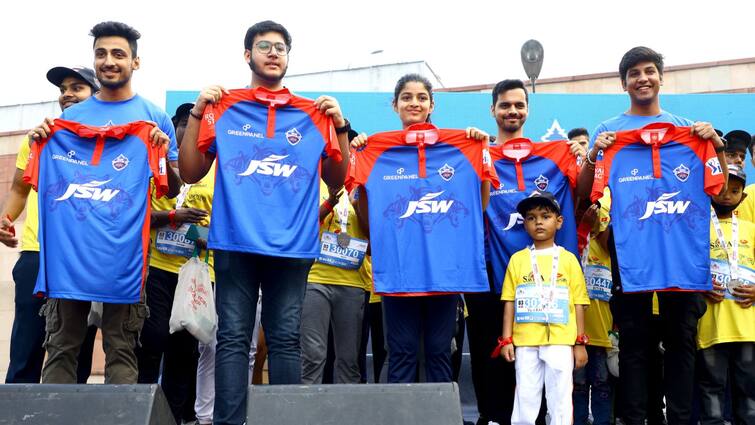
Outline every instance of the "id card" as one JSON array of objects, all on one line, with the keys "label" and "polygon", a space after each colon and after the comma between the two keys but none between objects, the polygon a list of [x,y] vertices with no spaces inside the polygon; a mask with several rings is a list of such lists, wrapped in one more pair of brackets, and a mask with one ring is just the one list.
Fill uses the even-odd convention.
[{"label": "id card", "polygon": [[186,237],[190,225],[186,223],[175,229],[169,226],[162,227],[157,230],[156,241],[155,245],[157,250],[164,254],[180,256],[190,258],[194,252],[195,246],[195,242]]},{"label": "id card", "polygon": [[567,324],[569,317],[569,296],[567,287],[545,287],[540,290],[535,284],[523,284],[516,287],[515,306],[515,321],[518,323],[536,323]]},{"label": "id card", "polygon": [[368,241],[351,237],[347,247],[339,246],[337,234],[330,232],[323,232],[321,240],[321,250],[317,261],[321,263],[330,265],[346,269],[358,269],[361,265],[364,259],[368,245]]},{"label": "id card", "polygon": [[610,269],[604,266],[596,265],[587,265],[584,272],[589,298],[593,300],[610,301],[611,297],[612,280],[611,271]]}]

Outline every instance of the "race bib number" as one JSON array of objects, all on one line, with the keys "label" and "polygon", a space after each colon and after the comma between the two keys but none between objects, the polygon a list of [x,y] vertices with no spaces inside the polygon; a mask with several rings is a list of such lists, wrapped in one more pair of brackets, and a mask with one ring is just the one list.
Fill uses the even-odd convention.
[{"label": "race bib number", "polygon": [[[711,266],[710,268],[713,281],[724,287],[724,299],[734,300],[738,299],[728,290],[728,284],[731,280],[730,273],[730,268],[727,260],[723,260],[711,259]],[[740,265],[738,269],[739,275],[739,280],[748,285],[755,285],[755,271]]]},{"label": "race bib number", "polygon": [[190,258],[194,252],[195,246],[195,242],[186,238],[190,225],[184,224],[175,229],[169,226],[162,227],[157,230],[156,241],[155,245],[157,250],[164,254],[180,256]]},{"label": "race bib number", "polygon": [[366,240],[351,237],[348,244],[345,248],[338,244],[337,234],[330,232],[323,232],[321,240],[321,250],[317,261],[321,263],[326,264],[345,269],[359,269],[364,259],[368,244]]},{"label": "race bib number", "polygon": [[596,265],[587,265],[585,268],[585,277],[589,298],[595,300],[606,301],[610,301],[611,297],[612,278],[610,269],[604,266]]},{"label": "race bib number", "polygon": [[519,285],[516,289],[515,304],[515,321],[518,323],[538,323],[567,324],[569,317],[569,296],[567,287],[552,287],[546,286],[540,289],[534,284]]}]

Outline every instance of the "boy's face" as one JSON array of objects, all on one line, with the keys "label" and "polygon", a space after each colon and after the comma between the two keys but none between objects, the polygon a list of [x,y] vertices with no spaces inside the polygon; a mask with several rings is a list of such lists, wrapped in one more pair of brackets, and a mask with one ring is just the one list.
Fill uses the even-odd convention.
[{"label": "boy's face", "polygon": [[622,80],[623,89],[629,94],[632,104],[639,105],[644,105],[649,104],[657,100],[660,88],[663,83],[662,76],[655,64],[652,62],[641,62],[630,68]]},{"label": "boy's face", "polygon": [[737,165],[742,168],[744,168],[745,161],[746,157],[746,151],[730,150],[732,151],[725,151],[725,157],[727,164],[732,165]]},{"label": "boy's face", "polygon": [[524,228],[534,241],[543,241],[552,240],[555,236],[555,232],[561,228],[563,221],[563,217],[555,212],[541,206],[537,206],[526,212],[524,219]]},{"label": "boy's face", "polygon": [[713,201],[719,204],[727,206],[734,206],[738,204],[743,198],[744,192],[743,193],[744,186],[742,182],[738,179],[734,178],[730,178],[727,187],[726,191],[722,194],[712,196]]}]

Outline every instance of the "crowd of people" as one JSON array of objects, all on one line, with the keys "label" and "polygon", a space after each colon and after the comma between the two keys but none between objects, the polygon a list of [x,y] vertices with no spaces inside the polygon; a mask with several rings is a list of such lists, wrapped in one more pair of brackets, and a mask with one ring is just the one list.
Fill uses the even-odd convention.
[{"label": "crowd of people", "polygon": [[[467,331],[479,424],[585,424],[755,424],[755,185],[748,186],[743,164],[754,145],[746,131],[717,132],[710,122],[694,122],[661,109],[659,94],[663,79],[663,56],[647,47],[636,47],[623,54],[618,78],[631,103],[627,111],[600,124],[591,136],[585,128],[570,130],[567,141],[537,142],[523,137],[529,108],[528,90],[521,80],[505,79],[493,87],[490,113],[498,129],[494,136],[472,126],[462,130],[439,129],[430,120],[435,104],[431,82],[414,73],[397,81],[392,101],[398,130],[369,135],[354,130],[335,97],[301,98],[283,85],[293,41],[285,27],[270,20],[251,25],[244,39],[244,57],[251,70],[251,83],[243,90],[208,84],[193,103],[180,105],[172,118],[132,88],[132,73],[140,68],[136,30],[120,22],[104,22],[92,27],[94,67],[54,67],[46,78],[60,90],[61,117],[49,118],[28,133],[19,150],[14,179],[0,218],[0,242],[14,248],[19,242],[13,222],[26,210],[20,256],[13,271],[16,293],[7,383],[85,383],[90,375],[95,334],[101,328],[107,384],[160,383],[177,423],[242,424],[246,419],[246,386],[261,382],[259,369],[267,356],[270,384],[365,383],[368,335],[372,341],[373,381],[378,382],[387,359],[387,383],[458,381],[462,344]],[[219,324],[214,341],[202,344],[186,330],[171,333],[169,324],[181,267],[194,255],[210,264]],[[187,237],[197,227],[209,229],[205,237]],[[132,181],[113,186],[127,171]]]}]

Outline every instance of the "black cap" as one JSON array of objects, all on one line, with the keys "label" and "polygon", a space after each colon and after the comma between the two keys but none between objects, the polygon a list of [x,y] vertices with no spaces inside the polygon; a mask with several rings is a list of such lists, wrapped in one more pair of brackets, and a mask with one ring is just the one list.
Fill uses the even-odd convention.
[{"label": "black cap", "polygon": [[525,216],[527,211],[531,210],[534,206],[549,206],[555,209],[560,215],[561,213],[560,205],[551,192],[535,190],[529,196],[518,203],[517,208],[517,212],[523,217]]},{"label": "black cap", "polygon": [[744,170],[744,169],[737,165],[731,164],[729,165],[728,166],[728,172],[729,178],[736,178],[740,180],[744,184],[742,185],[746,185],[746,174]]},{"label": "black cap", "polygon": [[59,88],[63,81],[67,77],[74,77],[82,80],[92,87],[93,92],[96,92],[100,90],[100,86],[94,71],[92,69],[84,67],[74,67],[70,68],[66,67],[53,67],[47,72],[46,76],[48,80],[57,87]]},{"label": "black cap", "polygon": [[190,111],[194,106],[194,104],[192,103],[183,103],[177,107],[174,116],[170,119],[174,122],[181,119],[182,118],[189,115]]},{"label": "black cap", "polygon": [[750,134],[745,131],[741,130],[734,130],[725,134],[726,146],[726,151],[733,152],[747,152],[749,146],[751,142],[751,138]]}]

